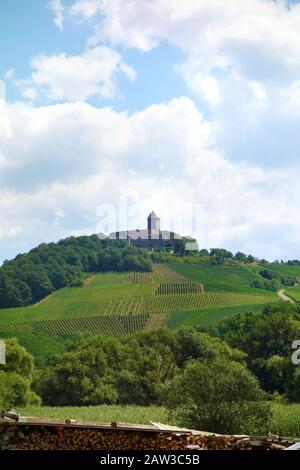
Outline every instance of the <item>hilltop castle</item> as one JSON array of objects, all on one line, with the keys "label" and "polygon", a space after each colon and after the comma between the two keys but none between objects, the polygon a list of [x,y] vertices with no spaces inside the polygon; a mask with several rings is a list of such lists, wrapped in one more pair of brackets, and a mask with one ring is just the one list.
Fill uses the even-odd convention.
[{"label": "hilltop castle", "polygon": [[166,248],[171,249],[174,247],[176,240],[183,238],[176,233],[160,229],[160,219],[153,210],[149,215],[147,219],[147,229],[139,229],[123,231],[114,232],[110,234],[110,238],[114,238],[122,240],[126,240],[130,243],[138,247],[150,249],[164,249]]}]

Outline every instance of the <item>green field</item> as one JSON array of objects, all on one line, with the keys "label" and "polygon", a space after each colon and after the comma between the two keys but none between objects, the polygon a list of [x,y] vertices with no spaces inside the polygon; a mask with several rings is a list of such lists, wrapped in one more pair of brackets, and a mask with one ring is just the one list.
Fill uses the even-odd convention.
[{"label": "green field", "polygon": [[[17,409],[24,416],[30,416],[63,419],[71,418],[79,420],[97,421],[104,422],[119,422],[143,424],[149,424],[151,421],[174,425],[178,423],[171,420],[163,407],[154,406],[148,407],[132,406],[102,405],[101,406],[85,407],[52,407],[38,406]],[[300,405],[296,404],[295,405],[273,404],[273,416],[269,424],[269,431],[274,434],[288,437],[300,437]]]},{"label": "green field", "polygon": [[295,287],[290,287],[285,289],[285,293],[295,301],[298,302],[300,302],[300,286],[293,286]]},{"label": "green field", "polygon": [[167,326],[174,329],[179,328],[183,326],[212,325],[225,318],[232,315],[249,312],[253,313],[257,313],[261,312],[264,306],[260,304],[254,304],[252,305],[242,305],[229,307],[225,307],[214,309],[208,309],[189,311],[180,311],[172,313],[169,317]]},{"label": "green field", "polygon": [[[35,305],[21,308],[1,309],[0,314],[0,332],[2,336],[14,335],[26,339],[24,335],[44,337],[66,337],[83,333],[111,335],[125,335],[169,325],[176,327],[181,324],[203,324],[212,323],[231,313],[245,311],[262,309],[263,305],[278,300],[277,293],[251,288],[250,284],[254,274],[246,267],[209,266],[172,263],[171,265],[163,264],[156,264],[152,273],[99,273],[88,277],[83,288],[65,288],[55,292]],[[29,350],[41,349],[41,340],[35,340]],[[59,349],[59,341],[53,343],[53,350]]]},{"label": "green field", "polygon": [[300,266],[293,266],[277,264],[270,264],[265,267],[258,265],[244,265],[235,263],[231,265],[216,265],[202,264],[180,263],[173,262],[169,264],[176,272],[197,282],[203,282],[206,291],[221,291],[244,292],[252,293],[256,291],[262,293],[268,292],[261,289],[255,289],[250,286],[253,281],[262,279],[259,273],[265,268],[278,274],[283,277],[292,276],[300,279]]},{"label": "green field", "polygon": [[262,268],[257,266],[227,265],[190,264],[188,263],[177,263],[171,263],[171,267],[179,273],[197,282],[203,282],[205,286],[206,291],[219,291],[242,292],[248,292],[252,293],[257,291],[261,294],[263,291],[251,287],[251,283],[258,279],[258,273]]},{"label": "green field", "polygon": [[117,422],[143,424],[148,424],[153,421],[172,424],[168,418],[167,412],[163,407],[155,406],[147,407],[128,405],[123,406],[117,405],[100,405],[98,406],[76,407],[58,407],[36,406],[32,406],[24,408],[18,408],[18,411],[24,416],[29,416],[50,418],[59,419],[72,419],[103,422]]},{"label": "green field", "polygon": [[66,346],[67,341],[72,339],[75,337],[70,335],[66,336],[62,335],[58,336],[55,336],[47,334],[42,334],[36,335],[36,334],[20,332],[12,334],[10,333],[1,332],[0,334],[1,338],[12,337],[12,336],[16,337],[21,345],[29,352],[34,356],[35,360],[35,365],[38,367],[43,365],[45,358],[50,354],[59,354],[65,352]]}]

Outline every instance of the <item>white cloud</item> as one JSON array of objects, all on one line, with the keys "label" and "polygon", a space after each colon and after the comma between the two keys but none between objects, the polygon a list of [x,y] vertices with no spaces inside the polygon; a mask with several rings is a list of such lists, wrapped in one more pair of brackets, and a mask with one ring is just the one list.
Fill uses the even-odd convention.
[{"label": "white cloud", "polygon": [[0,82],[0,104],[1,106],[1,101],[5,101],[6,97],[6,88],[5,84],[1,79]]},{"label": "white cloud", "polygon": [[222,102],[222,98],[221,87],[217,79],[210,75],[209,67],[203,66],[202,62],[194,58],[190,58],[184,64],[174,66],[177,73],[181,73],[190,90],[192,90],[195,94],[199,96],[208,103],[213,106],[219,106]]},{"label": "white cloud", "polygon": [[63,31],[64,15],[64,8],[62,5],[60,0],[50,0],[49,7],[54,13],[54,22],[57,27],[60,31]]},{"label": "white cloud", "polygon": [[95,46],[104,42],[147,52],[156,47],[165,46],[163,53],[167,54],[166,45],[175,46],[183,52],[183,59],[174,68],[175,72],[181,74],[191,95],[219,129],[218,144],[232,160],[238,161],[242,158],[266,166],[282,166],[289,162],[298,161],[300,140],[299,125],[300,101],[298,97],[298,84],[300,73],[300,3],[292,4],[284,0],[184,0],[77,0],[68,8],[67,15],[75,20],[86,21],[95,28],[88,44]]},{"label": "white cloud", "polygon": [[103,3],[103,1],[101,0],[82,0],[76,2],[70,7],[70,11],[71,15],[76,16],[81,16],[85,18],[90,18],[100,11],[101,11]]},{"label": "white cloud", "polygon": [[[217,120],[221,120],[224,127],[230,120],[234,110],[249,109],[243,116],[238,112],[236,122],[245,127],[255,124],[257,116],[265,118],[268,122],[284,108],[283,90],[288,90],[293,82],[297,81],[300,73],[300,4],[290,4],[283,0],[254,0],[248,1],[230,0],[143,0],[78,0],[68,9],[68,14],[75,18],[88,19],[95,16],[96,30],[89,42],[94,45],[107,41],[114,45],[119,44],[144,51],[148,51],[164,42],[180,48],[186,54],[186,59],[176,67],[177,72],[181,73],[191,91],[209,105]],[[267,116],[266,107],[271,107]],[[260,123],[266,127],[265,122]]]},{"label": "white cloud", "polygon": [[85,100],[93,96],[105,98],[112,98],[115,94],[117,89],[116,84],[116,75],[121,73],[131,80],[135,80],[135,73],[133,69],[124,63],[120,55],[111,48],[103,46],[99,46],[94,48],[90,48],[84,51],[81,55],[71,56],[64,53],[50,56],[37,56],[30,62],[33,69],[30,79],[23,80],[19,82],[24,97],[33,100],[37,100],[40,96],[50,101],[70,101]]},{"label": "white cloud", "polygon": [[291,70],[300,66],[299,47],[300,5],[288,6],[286,1],[258,0],[245,1],[233,0],[185,0],[121,0],[77,0],[69,10],[72,15],[89,18],[99,12],[103,17],[98,27],[98,40],[107,40],[114,44],[121,43],[129,47],[148,50],[156,46],[160,41],[165,40],[184,50],[190,55],[200,55],[207,58],[212,65],[216,59],[225,58],[228,64],[240,68],[241,72],[263,75],[266,68],[257,69],[258,64],[268,66],[272,65],[274,71],[281,72],[284,76],[287,68]]},{"label": "white cloud", "polygon": [[[120,197],[128,198],[134,219],[130,225],[144,225],[144,216],[152,209],[157,210],[166,224],[170,213],[176,219],[176,231],[184,231],[181,215],[191,204],[200,207],[200,241],[202,246],[223,246],[273,258],[282,256],[299,257],[300,241],[300,223],[296,216],[300,201],[297,177],[299,171],[300,57],[300,5],[288,6],[287,2],[266,0],[78,0],[64,10],[59,1],[51,1],[57,27],[62,30],[65,16],[86,20],[96,28],[87,48],[81,55],[72,56],[64,54],[35,57],[31,63],[33,70],[31,77],[21,83],[24,97],[32,101],[63,102],[52,106],[37,107],[27,104],[0,103],[0,184],[0,238],[13,253],[40,241],[51,240],[73,233],[94,232],[98,224],[97,209],[102,203],[116,204]],[[97,108],[81,102],[92,97],[110,98],[117,94],[116,77],[119,72],[134,81],[135,73],[111,47],[103,47],[103,43],[135,48],[147,52],[163,43],[175,46],[184,51],[185,59],[174,68],[183,78],[195,98],[206,104],[206,120],[192,100],[184,97],[151,106],[136,113],[117,112],[109,108]],[[283,162],[282,169],[269,169]],[[289,163],[292,154],[295,162]]]},{"label": "white cloud", "polygon": [[22,250],[42,241],[55,239],[74,233],[91,233],[96,231],[99,221],[97,210],[101,204],[117,204],[120,197],[127,198],[131,209],[130,226],[144,226],[147,213],[153,209],[159,213],[166,227],[171,214],[177,230],[186,232],[181,216],[192,206],[198,207],[200,216],[198,228],[201,246],[226,245],[229,249],[251,251],[262,257],[296,256],[300,248],[300,223],[295,215],[300,203],[300,194],[297,178],[299,165],[283,170],[265,170],[253,165],[229,162],[216,147],[216,126],[204,119],[191,99],[183,97],[165,103],[157,104],[132,114],[116,112],[109,108],[96,108],[85,103],[73,103],[37,108],[27,105],[3,104],[2,115],[6,120],[1,139],[2,157],[14,167],[1,167],[0,224],[0,238],[10,244],[10,251]]}]

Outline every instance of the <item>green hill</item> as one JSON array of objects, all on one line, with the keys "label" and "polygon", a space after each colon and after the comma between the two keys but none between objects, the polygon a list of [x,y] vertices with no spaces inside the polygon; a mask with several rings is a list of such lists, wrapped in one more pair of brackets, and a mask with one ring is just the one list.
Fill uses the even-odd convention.
[{"label": "green hill", "polygon": [[[126,335],[141,331],[165,326],[176,328],[185,325],[212,325],[224,317],[247,311],[260,312],[265,304],[279,300],[276,289],[286,289],[286,293],[296,301],[300,300],[300,287],[290,285],[300,280],[300,267],[281,264],[246,264],[232,260],[227,261],[223,264],[214,264],[197,257],[181,257],[156,253],[152,256],[147,252],[121,243],[117,246],[93,236],[66,239],[56,244],[44,244],[25,255],[20,255],[0,268],[0,281],[8,282],[13,293],[14,282],[26,282],[28,286],[40,286],[37,281],[54,280],[56,267],[61,259],[60,273],[65,273],[64,281],[67,285],[52,287],[49,292],[32,305],[0,309],[0,337],[15,336],[35,355],[42,356],[48,351],[61,351],[67,338],[80,334]],[[101,271],[93,274],[88,272],[92,266]],[[30,276],[36,268],[35,285]],[[151,256],[157,261],[166,261],[152,263]]]},{"label": "green hill", "polygon": [[[85,333],[111,335],[125,335],[144,330],[166,326],[177,327],[183,324],[197,324],[210,323],[227,315],[251,309],[261,309],[266,303],[278,301],[278,294],[250,287],[252,277],[246,269],[244,276],[237,274],[237,268],[196,265],[187,265],[174,262],[170,264],[154,264],[153,272],[132,272],[120,273],[116,272],[100,273],[88,276],[83,287],[73,288],[63,288],[53,293],[34,305],[0,310],[0,336],[19,335],[22,342],[26,341],[26,335],[32,335],[58,337]],[[40,349],[42,344],[33,341],[33,347]],[[216,286],[212,283],[215,276]]]}]

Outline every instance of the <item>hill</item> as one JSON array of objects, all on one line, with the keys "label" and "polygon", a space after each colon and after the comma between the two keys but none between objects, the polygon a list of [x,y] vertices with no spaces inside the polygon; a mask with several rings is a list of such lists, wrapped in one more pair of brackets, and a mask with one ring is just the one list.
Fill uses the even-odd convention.
[{"label": "hill", "polygon": [[164,326],[178,328],[184,325],[212,325],[224,317],[248,311],[260,312],[265,304],[278,301],[277,290],[286,288],[286,293],[297,302],[300,298],[300,289],[297,285],[300,278],[300,265],[248,263],[226,258],[219,262],[219,257],[195,255],[191,256],[176,256],[166,253],[150,252],[129,245],[123,241],[101,240],[96,235],[88,237],[72,237],[57,243],[43,244],[26,254],[17,256],[14,260],[6,262],[0,269],[0,305],[10,308],[0,308],[0,337],[17,336],[27,349],[37,356],[42,357],[49,351],[58,352],[63,349],[66,339],[79,334],[95,334],[120,336]]},{"label": "hill", "polygon": [[[53,337],[49,344],[49,348],[59,348],[59,344],[53,342],[54,337],[65,337],[83,333],[113,335],[127,335],[138,331],[156,328],[163,326],[178,327],[182,324],[197,324],[210,323],[231,314],[252,310],[261,310],[264,305],[279,300],[276,293],[250,287],[251,275],[248,280],[248,285],[242,276],[236,278],[236,267],[227,268],[221,276],[224,284],[213,283],[213,275],[217,278],[218,268],[222,271],[221,267],[201,265],[190,266],[179,262],[169,264],[153,264],[153,272],[113,272],[93,274],[87,277],[83,287],[72,287],[59,289],[34,305],[0,310],[0,336],[19,336],[23,344],[27,337],[43,335],[44,343],[33,341],[32,347],[29,340],[26,342],[32,352],[36,354],[36,349],[44,349],[47,337]],[[201,283],[204,278],[209,282]],[[249,275],[246,269],[245,278]]]},{"label": "hill", "polygon": [[7,307],[20,307],[35,303],[56,290],[66,287],[78,287],[82,286],[87,273],[91,271],[101,272],[134,270],[151,271],[152,263],[146,250],[136,248],[121,240],[100,239],[96,234],[91,236],[71,237],[56,243],[42,244],[28,253],[18,255],[13,261],[5,261],[0,270],[0,308]]}]

